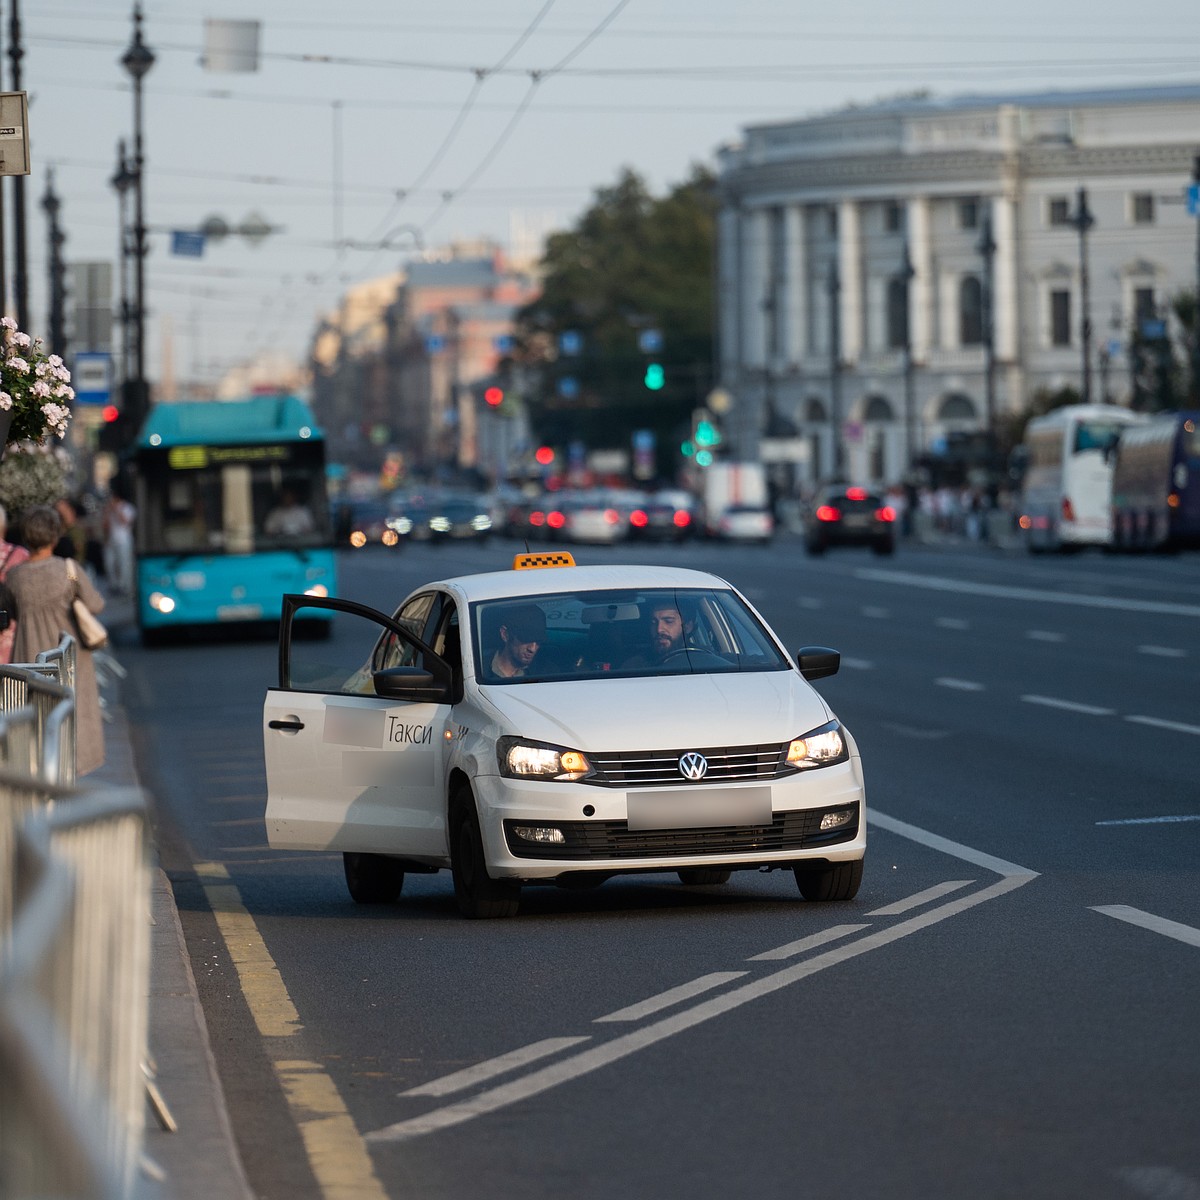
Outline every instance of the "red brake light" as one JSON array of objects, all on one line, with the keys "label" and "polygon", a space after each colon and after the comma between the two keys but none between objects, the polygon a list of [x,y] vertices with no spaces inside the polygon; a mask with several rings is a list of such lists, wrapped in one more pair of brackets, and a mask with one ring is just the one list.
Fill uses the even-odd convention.
[{"label": "red brake light", "polygon": [[604,510],[604,521],[608,524],[615,524],[619,521],[619,516],[616,510],[612,508],[608,508]]},{"label": "red brake light", "polygon": [[533,510],[529,515],[529,524],[539,527],[546,523],[546,517],[544,513],[538,510]]},{"label": "red brake light", "polygon": [[861,501],[867,499],[869,493],[861,487],[853,487],[846,490],[846,496],[849,500],[856,501]]},{"label": "red brake light", "polygon": [[565,523],[565,516],[561,511],[555,510],[546,515],[546,523],[552,528],[557,529],[562,528]]},{"label": "red brake light", "polygon": [[638,528],[645,527],[648,523],[648,516],[643,510],[637,509],[630,514],[630,524]]},{"label": "red brake light", "polygon": [[895,520],[896,516],[894,508],[885,505],[877,509],[875,513],[876,519],[885,522],[891,522]]},{"label": "red brake light", "polygon": [[673,523],[680,528],[686,528],[691,522],[691,514],[686,510],[676,510],[673,517]]},{"label": "red brake light", "polygon": [[840,511],[835,507],[828,505],[820,505],[816,511],[816,519],[820,521],[831,522],[839,520],[841,516]]}]

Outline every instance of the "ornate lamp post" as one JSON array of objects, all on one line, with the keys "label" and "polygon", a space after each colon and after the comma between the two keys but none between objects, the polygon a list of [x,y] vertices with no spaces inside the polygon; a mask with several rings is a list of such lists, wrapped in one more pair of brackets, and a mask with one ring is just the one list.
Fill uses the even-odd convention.
[{"label": "ornate lamp post", "polygon": [[136,429],[149,408],[145,366],[145,257],[147,252],[143,181],[145,164],[142,129],[142,80],[154,64],[155,56],[142,39],[142,7],[138,2],[133,10],[134,28],[133,38],[121,61],[133,84],[134,104],[134,135],[132,169],[134,193],[133,255],[134,259],[134,299],[133,306],[134,345],[132,379],[128,380],[125,413],[129,426]]},{"label": "ornate lamp post", "polygon": [[1080,187],[1077,194],[1077,208],[1068,222],[1079,233],[1081,309],[1081,338],[1082,358],[1081,399],[1084,404],[1091,403],[1092,396],[1091,375],[1091,327],[1089,281],[1087,251],[1087,234],[1094,223],[1094,217],[1088,207],[1086,188]]},{"label": "ornate lamp post", "polygon": [[118,267],[120,346],[120,377],[123,386],[131,376],[131,349],[130,328],[133,314],[129,298],[129,280],[128,261],[131,256],[131,240],[129,236],[127,196],[135,181],[135,176],[131,168],[126,152],[125,142],[122,138],[118,143],[117,164],[115,171],[109,182],[118,195],[119,230]]},{"label": "ornate lamp post", "polygon": [[50,349],[61,356],[66,354],[65,322],[64,315],[65,296],[64,265],[62,251],[66,238],[59,221],[59,214],[62,202],[54,189],[53,171],[48,169],[46,187],[40,204],[48,216],[48,247],[49,317],[48,328]]}]

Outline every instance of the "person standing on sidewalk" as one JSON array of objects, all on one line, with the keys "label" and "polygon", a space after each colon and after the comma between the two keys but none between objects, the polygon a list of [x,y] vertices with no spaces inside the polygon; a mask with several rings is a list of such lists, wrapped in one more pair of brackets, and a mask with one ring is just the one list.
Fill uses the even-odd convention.
[{"label": "person standing on sidewalk", "polygon": [[[24,547],[7,540],[7,512],[0,504],[0,584],[6,584],[7,572],[29,558],[29,551]],[[16,612],[9,612],[9,626],[0,633],[0,664],[7,664],[11,662],[16,629]]]},{"label": "person standing on sidewalk", "polygon": [[[24,513],[22,528],[29,555],[28,560],[13,568],[6,581],[16,601],[19,617],[13,649],[13,662],[32,663],[40,652],[58,647],[63,632],[75,631],[72,603],[77,594],[94,614],[103,610],[104,600],[83,570],[76,570],[76,579],[72,579],[66,561],[53,553],[63,533],[63,524],[58,512],[49,506],[35,506]],[[80,777],[104,765],[105,750],[98,686],[92,651],[87,650],[76,637],[77,650],[75,687],[76,745],[76,773]]]}]

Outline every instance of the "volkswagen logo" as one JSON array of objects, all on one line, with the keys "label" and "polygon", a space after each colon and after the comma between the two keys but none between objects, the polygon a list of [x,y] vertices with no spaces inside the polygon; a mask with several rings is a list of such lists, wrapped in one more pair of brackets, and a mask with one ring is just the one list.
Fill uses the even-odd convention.
[{"label": "volkswagen logo", "polygon": [[688,752],[681,756],[678,762],[678,767],[681,774],[690,781],[697,782],[703,779],[707,775],[708,764],[703,755],[697,752]]}]

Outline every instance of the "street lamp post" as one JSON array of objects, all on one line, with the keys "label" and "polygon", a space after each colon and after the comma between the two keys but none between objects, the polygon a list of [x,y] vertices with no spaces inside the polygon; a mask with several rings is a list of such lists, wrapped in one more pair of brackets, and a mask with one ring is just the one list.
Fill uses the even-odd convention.
[{"label": "street lamp post", "polygon": [[832,441],[833,467],[834,480],[841,480],[843,473],[843,451],[841,439],[841,371],[840,278],[836,256],[830,262],[827,284],[829,300],[830,342],[830,425]]},{"label": "street lamp post", "polygon": [[133,317],[134,335],[132,380],[127,381],[127,395],[124,415],[130,427],[136,429],[149,408],[148,388],[145,369],[145,259],[147,251],[144,206],[144,174],[145,162],[142,126],[142,80],[154,64],[155,56],[143,41],[141,4],[137,3],[133,11],[134,27],[133,38],[121,61],[133,84],[134,106],[134,135],[132,168],[134,196],[133,254],[134,260],[134,300]]},{"label": "street lamp post", "polygon": [[911,260],[909,244],[906,239],[903,248],[899,279],[904,283],[904,303],[902,336],[906,457],[908,474],[912,472],[916,459],[915,434],[915,377],[912,338],[911,303],[911,286],[916,273]]},{"label": "street lamp post", "polygon": [[1069,222],[1078,232],[1080,245],[1081,348],[1082,356],[1081,399],[1084,404],[1091,403],[1091,329],[1089,283],[1087,252],[1087,235],[1094,222],[1094,217],[1088,208],[1086,188],[1080,186],[1077,195],[1077,207]]},{"label": "street lamp post", "polygon": [[49,306],[48,332],[50,348],[61,356],[66,354],[65,319],[64,307],[65,299],[64,265],[62,251],[66,238],[59,221],[61,201],[54,189],[53,171],[48,169],[45,192],[40,203],[48,218],[48,255],[47,259]]},{"label": "street lamp post", "polygon": [[117,167],[109,182],[117,193],[119,222],[118,271],[120,346],[121,354],[119,365],[122,387],[131,377],[131,350],[130,327],[132,319],[132,312],[129,296],[128,262],[131,249],[128,225],[127,196],[135,180],[126,152],[125,142],[122,138],[118,143]]},{"label": "street lamp post", "polygon": [[983,259],[984,270],[982,304],[982,331],[985,356],[985,427],[990,451],[994,443],[995,431],[995,345],[994,260],[997,246],[993,237],[991,215],[986,214],[983,219],[979,242],[977,248]]}]

